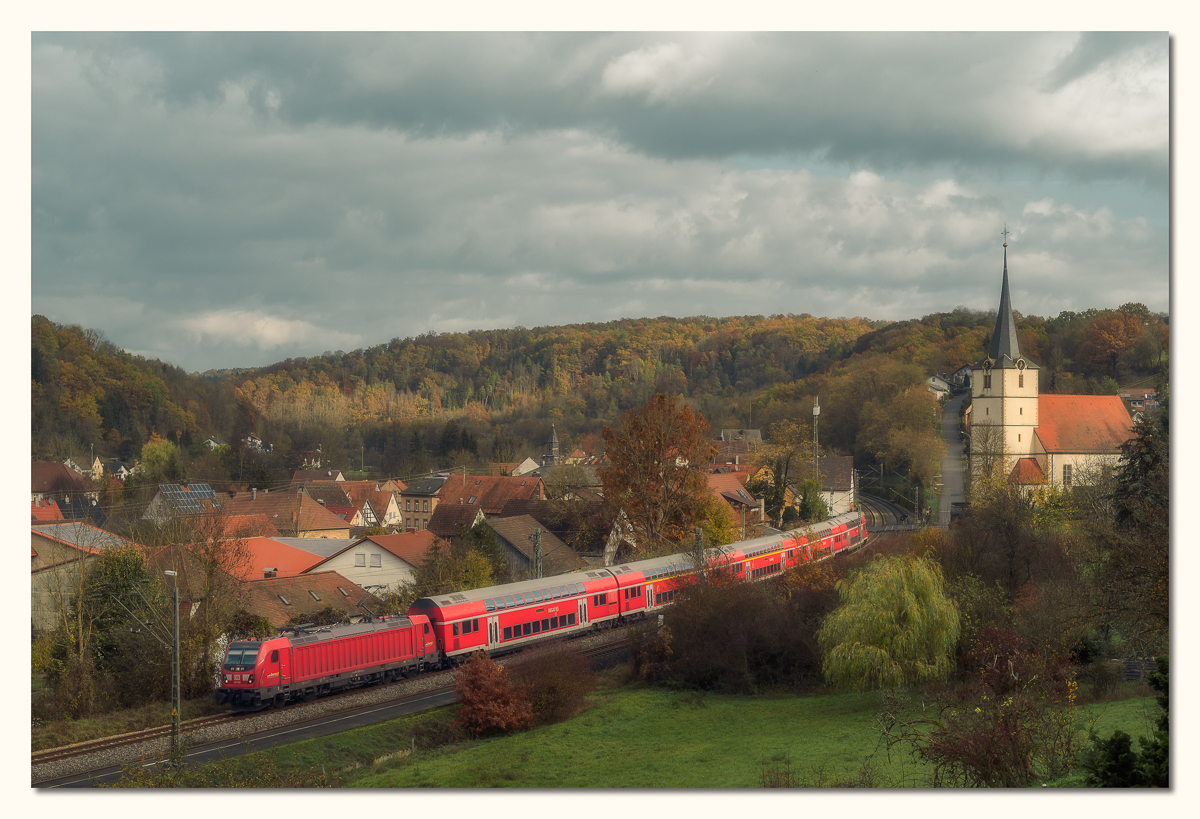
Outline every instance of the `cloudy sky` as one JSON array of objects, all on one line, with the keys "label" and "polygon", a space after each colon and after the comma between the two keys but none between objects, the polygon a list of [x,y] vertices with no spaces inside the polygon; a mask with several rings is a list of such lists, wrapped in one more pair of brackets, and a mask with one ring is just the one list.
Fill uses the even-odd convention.
[{"label": "cloudy sky", "polygon": [[999,292],[1002,230],[1007,222],[1014,308],[1043,316],[1134,301],[1165,312],[1169,296],[1169,66],[1166,34],[545,34],[537,35],[213,34],[33,34],[31,65],[32,312],[101,330],[120,347],[197,371],[359,348],[421,333],[611,320],[623,317],[798,313],[895,319],[966,307],[994,310]]}]

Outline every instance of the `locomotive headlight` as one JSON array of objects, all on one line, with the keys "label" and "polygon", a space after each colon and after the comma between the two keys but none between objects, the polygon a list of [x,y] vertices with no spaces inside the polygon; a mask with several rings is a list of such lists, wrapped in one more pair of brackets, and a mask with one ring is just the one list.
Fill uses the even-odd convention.
[{"label": "locomotive headlight", "polygon": [[246,676],[246,681],[249,685],[253,683],[254,676],[253,674]]},{"label": "locomotive headlight", "polygon": [[225,684],[228,684],[231,680],[231,675],[227,674],[223,675],[223,680]]}]

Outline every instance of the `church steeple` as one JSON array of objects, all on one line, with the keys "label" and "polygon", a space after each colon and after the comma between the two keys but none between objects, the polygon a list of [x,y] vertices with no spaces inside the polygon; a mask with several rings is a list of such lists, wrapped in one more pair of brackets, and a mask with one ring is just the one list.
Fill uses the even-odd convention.
[{"label": "church steeple", "polygon": [[[1007,242],[1004,242],[1004,261],[1002,290],[997,319],[989,353],[989,357],[994,361],[999,361],[1004,357],[1014,360],[1020,358],[1020,351],[1010,299],[1007,266]],[[1008,233],[1005,227],[1005,238]]]}]

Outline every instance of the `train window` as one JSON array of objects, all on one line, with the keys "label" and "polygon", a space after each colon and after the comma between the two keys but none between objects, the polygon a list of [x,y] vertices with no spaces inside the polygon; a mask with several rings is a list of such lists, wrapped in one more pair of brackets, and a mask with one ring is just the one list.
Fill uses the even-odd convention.
[{"label": "train window", "polygon": [[424,623],[426,624],[423,624],[423,633],[427,635],[428,633],[429,635],[430,629],[428,623]]},{"label": "train window", "polygon": [[661,603],[661,593],[656,592],[655,595],[655,605],[660,605]]},{"label": "train window", "polygon": [[532,592],[533,598],[534,603],[540,603],[543,601],[542,594],[542,590],[536,590]]},{"label": "train window", "polygon": [[527,636],[531,634],[532,623],[527,622],[522,625],[522,632],[523,636]]},{"label": "train window", "polygon": [[559,587],[562,596],[565,597],[569,596],[570,592],[568,591],[568,587],[564,585]]},{"label": "train window", "polygon": [[496,610],[495,604],[493,600],[489,598],[484,600],[485,607],[488,612],[492,612]]},{"label": "train window", "polygon": [[553,629],[557,629],[559,625],[557,616],[554,617],[550,618],[550,627],[553,631]]},{"label": "train window", "polygon": [[544,602],[548,602],[552,600],[553,597],[551,589],[542,589],[543,598]]},{"label": "train window", "polygon": [[276,663],[279,662],[279,650],[273,650],[270,657],[270,662]]},{"label": "train window", "polygon": [[505,627],[503,631],[503,639],[508,640],[512,639],[512,627]]},{"label": "train window", "polygon": [[577,593],[575,583],[568,584],[568,590],[570,595],[574,595]]},{"label": "train window", "polygon": [[478,618],[472,619],[472,633],[478,632],[479,628],[479,622]]},{"label": "train window", "polygon": [[539,634],[541,631],[541,621],[536,620],[532,622],[532,634]]},{"label": "train window", "polygon": [[560,599],[561,595],[560,588],[552,588],[550,591],[552,598],[556,600]]},{"label": "train window", "polygon": [[504,595],[504,601],[508,609],[514,607],[514,601],[512,595]]},{"label": "train window", "polygon": [[550,628],[550,622],[548,618],[541,620],[542,631],[548,631]]},{"label": "train window", "polygon": [[457,623],[452,625],[452,636],[456,637],[459,636],[459,627]]},{"label": "train window", "polygon": [[576,620],[575,613],[572,612],[567,615],[567,625],[571,626],[575,625]]},{"label": "train window", "polygon": [[531,592],[524,592],[523,594],[524,602],[530,605],[534,603],[534,599]]}]

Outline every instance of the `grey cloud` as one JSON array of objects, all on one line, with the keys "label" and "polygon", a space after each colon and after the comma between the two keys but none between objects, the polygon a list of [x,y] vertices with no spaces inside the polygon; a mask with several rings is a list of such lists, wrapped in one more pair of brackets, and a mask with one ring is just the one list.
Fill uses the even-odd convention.
[{"label": "grey cloud", "polygon": [[[1000,223],[1013,226],[1014,280],[1025,313],[1127,302],[1130,271],[1147,271],[1139,300],[1166,309],[1166,198],[1153,193],[1167,150],[1154,148],[1155,111],[1136,109],[1147,132],[1088,135],[1052,110],[1039,83],[1077,47],[1070,36],[807,37],[728,35],[313,36],[301,35],[38,35],[33,38],[33,309],[56,319],[101,328],[119,344],[195,369],[256,364],[438,330],[598,321],[625,316],[797,312],[896,318],[967,306],[994,307]],[[1091,82],[1129,54],[1156,48],[1152,39],[1070,69]],[[727,156],[758,157],[758,165],[726,161]]]}]

